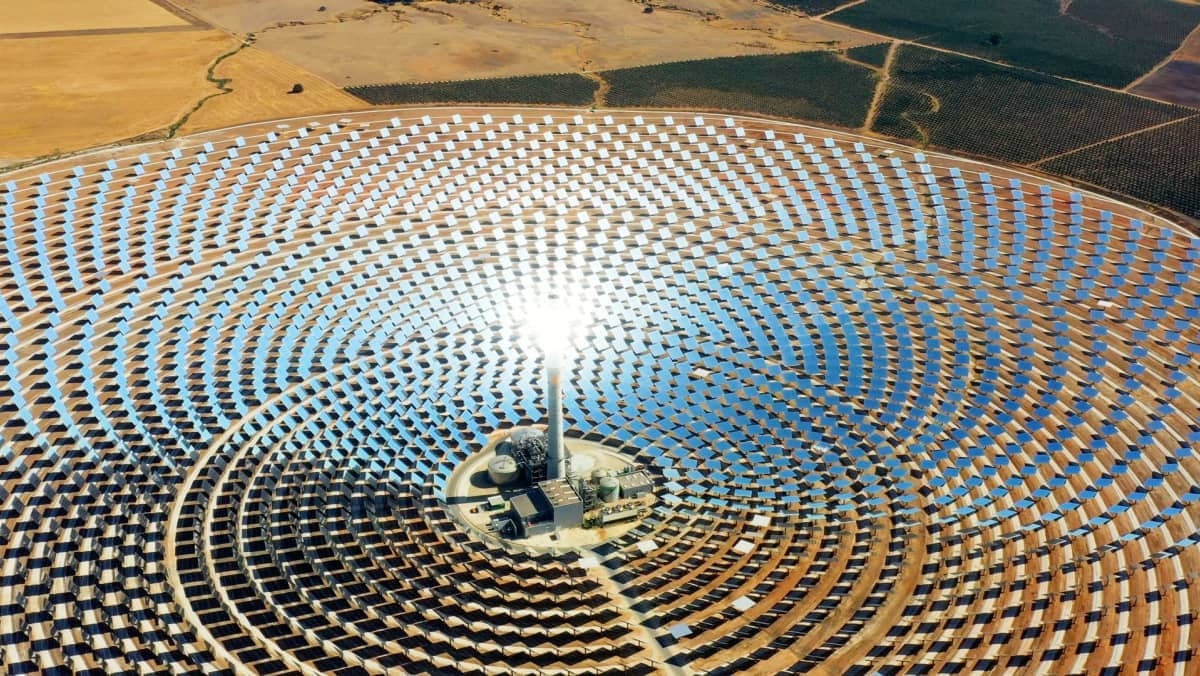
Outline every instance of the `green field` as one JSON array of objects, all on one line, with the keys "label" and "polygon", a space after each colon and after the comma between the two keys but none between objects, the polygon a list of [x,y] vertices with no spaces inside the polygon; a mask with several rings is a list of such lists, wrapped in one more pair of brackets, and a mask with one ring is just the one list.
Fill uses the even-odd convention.
[{"label": "green field", "polygon": [[783,117],[802,119],[853,128],[863,125],[872,98],[877,76],[870,68],[850,63],[829,52],[805,52],[793,54],[737,57],[680,62],[608,71],[599,74],[612,85],[607,97],[608,105],[623,107],[693,108],[754,112]]},{"label": "green field", "polygon": [[1108,138],[1193,114],[1190,109],[1162,104],[1124,94],[1027,71],[909,45],[902,45],[891,68],[891,81],[873,128],[878,132],[954,150],[959,150],[1015,163],[1028,163]]},{"label": "green field", "polygon": [[1200,21],[1200,7],[1174,1],[1152,0],[1073,0],[1069,11],[1070,15],[1084,22],[1098,26],[1118,38],[1177,46]]},{"label": "green field", "polygon": [[856,61],[877,67],[881,67],[885,64],[886,58],[892,44],[891,42],[882,42],[880,43],[851,48],[846,51],[846,56],[851,59]]},{"label": "green field", "polygon": [[592,103],[598,84],[594,81],[577,74],[562,74],[430,83],[370,85],[346,88],[348,92],[372,104],[385,105],[452,102],[473,103],[511,103],[585,105]]},{"label": "green field", "polygon": [[1067,15],[1061,14],[1059,0],[868,0],[832,14],[828,19],[866,30],[970,54],[1043,72],[1121,88],[1145,73],[1171,53],[1200,21],[1200,6],[1183,4],[1169,0],[1074,0]]},{"label": "green field", "polygon": [[1079,179],[1173,209],[1188,216],[1200,219],[1200,116],[1069,154],[1039,166],[1046,171]]},{"label": "green field", "polygon": [[[925,145],[1037,168],[1166,207],[1200,219],[1200,112],[1027,70],[908,44],[898,45],[887,86],[870,131]],[[862,127],[891,43],[883,42],[845,50],[844,55],[828,51],[684,61],[596,73],[611,86],[606,96],[607,106],[697,109],[756,113],[848,128]],[[380,85],[348,88],[351,93],[371,103],[383,105],[422,103],[519,103],[585,106],[594,104],[598,83],[577,73],[438,83]],[[1076,0],[1081,13],[1111,22],[1124,15],[1119,8],[1105,7],[1099,16],[1092,0]],[[1137,35],[1147,28],[1123,27],[1124,34]]]},{"label": "green field", "polygon": [[800,10],[807,14],[812,15],[822,14],[850,1],[851,0],[768,0],[773,4]]}]

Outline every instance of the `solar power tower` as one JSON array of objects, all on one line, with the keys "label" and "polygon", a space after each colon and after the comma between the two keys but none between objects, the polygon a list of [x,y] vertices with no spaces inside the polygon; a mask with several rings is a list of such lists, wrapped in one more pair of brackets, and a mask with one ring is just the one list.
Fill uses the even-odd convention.
[{"label": "solar power tower", "polygon": [[571,469],[569,451],[565,448],[562,391],[564,377],[571,372],[572,343],[586,336],[592,315],[601,304],[599,299],[570,284],[556,284],[562,289],[543,299],[535,299],[525,311],[525,329],[543,357],[547,420],[547,435],[548,451],[547,474],[550,479],[568,478]]}]

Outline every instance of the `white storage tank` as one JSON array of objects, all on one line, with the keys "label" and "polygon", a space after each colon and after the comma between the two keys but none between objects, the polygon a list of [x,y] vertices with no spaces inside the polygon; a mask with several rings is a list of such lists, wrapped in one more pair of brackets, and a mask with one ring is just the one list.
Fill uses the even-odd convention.
[{"label": "white storage tank", "polygon": [[608,503],[614,502],[619,498],[620,492],[620,485],[618,480],[612,476],[602,476],[598,482],[598,486],[597,495],[601,502]]},{"label": "white storage tank", "polygon": [[497,455],[489,461],[487,471],[490,479],[496,486],[505,486],[515,481],[520,474],[518,463],[512,456],[506,455]]}]

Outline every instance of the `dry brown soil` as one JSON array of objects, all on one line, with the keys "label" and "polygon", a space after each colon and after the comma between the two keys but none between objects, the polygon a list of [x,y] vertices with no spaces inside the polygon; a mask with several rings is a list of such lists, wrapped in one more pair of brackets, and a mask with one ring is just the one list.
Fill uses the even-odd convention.
[{"label": "dry brown soil", "polygon": [[1175,55],[1174,60],[1200,62],[1200,27],[1197,27],[1180,46]]},{"label": "dry brown soil", "polygon": [[248,5],[227,0],[180,0],[181,6],[211,22],[239,33],[257,32],[259,46],[341,86],[396,82],[422,82],[606,69],[707,57],[788,52],[865,44],[872,39],[842,27],[823,24],[749,0],[678,0],[645,15],[643,4],[629,0],[528,0],[475,4],[420,0],[409,6],[397,4],[386,8],[360,0],[329,0],[323,13],[312,0],[268,0]]},{"label": "dry brown soil", "polygon": [[[273,118],[341,111],[364,107],[339,87],[370,83],[449,80],[545,73],[590,71],[686,59],[847,47],[872,41],[858,33],[775,10],[755,0],[671,0],[647,15],[635,0],[508,0],[476,5],[429,0],[387,7],[362,0],[174,0],[176,8],[239,35],[254,33],[258,42],[217,64],[214,76],[229,79],[230,93],[210,98],[192,113],[198,102],[220,90],[204,76],[216,58],[237,48],[241,39],[220,30],[189,29],[187,21],[150,0],[26,2],[0,0],[5,34],[54,31],[55,35],[0,39],[0,167],[46,155],[74,151],[164,130],[192,112],[180,131],[186,133]],[[301,94],[287,94],[295,82],[305,86]]]},{"label": "dry brown soil", "polygon": [[204,78],[207,67],[216,57],[234,47],[238,40],[219,30],[198,30],[181,32],[151,32],[0,40],[4,58],[0,59],[0,166],[19,160],[113,142],[169,126],[201,98],[216,89]]},{"label": "dry brown soil", "polygon": [[[350,13],[379,10],[380,6],[365,0],[171,0],[173,4],[215,25],[236,33],[246,34],[259,31],[273,25],[301,22],[305,23],[327,21],[336,21],[338,16]],[[323,12],[318,9],[323,6],[327,9]]]},{"label": "dry brown soil", "polygon": [[1130,92],[1164,101],[1200,108],[1200,27],[1196,27],[1183,42],[1168,61],[1155,70],[1141,78],[1128,88]]},{"label": "dry brown soil", "polygon": [[0,0],[0,34],[29,33],[157,27],[166,26],[187,26],[187,21],[149,0],[10,0]]},{"label": "dry brown soil", "polygon": [[1156,99],[1200,109],[1200,62],[1179,60],[1174,60],[1161,67],[1152,75],[1130,90],[1134,93]]},{"label": "dry brown soil", "polygon": [[[274,55],[254,47],[250,47],[221,62],[213,72],[216,78],[230,78],[227,86],[232,89],[231,93],[209,99],[187,122],[180,130],[182,134],[240,124],[245,122],[348,110],[365,107],[363,102],[320,78]],[[298,82],[305,89],[299,94],[286,93]]]}]

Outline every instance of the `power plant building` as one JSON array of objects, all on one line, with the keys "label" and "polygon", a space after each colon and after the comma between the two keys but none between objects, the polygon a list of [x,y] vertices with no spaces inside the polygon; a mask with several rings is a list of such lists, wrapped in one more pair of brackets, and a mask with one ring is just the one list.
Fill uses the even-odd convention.
[{"label": "power plant building", "polygon": [[653,486],[653,482],[649,473],[643,470],[617,476],[620,496],[623,499],[636,499],[651,492]]},{"label": "power plant building", "polygon": [[563,528],[580,527],[583,522],[584,507],[582,499],[566,479],[556,479],[541,482],[531,490],[512,499],[512,506],[518,531],[524,538],[550,533]]}]

